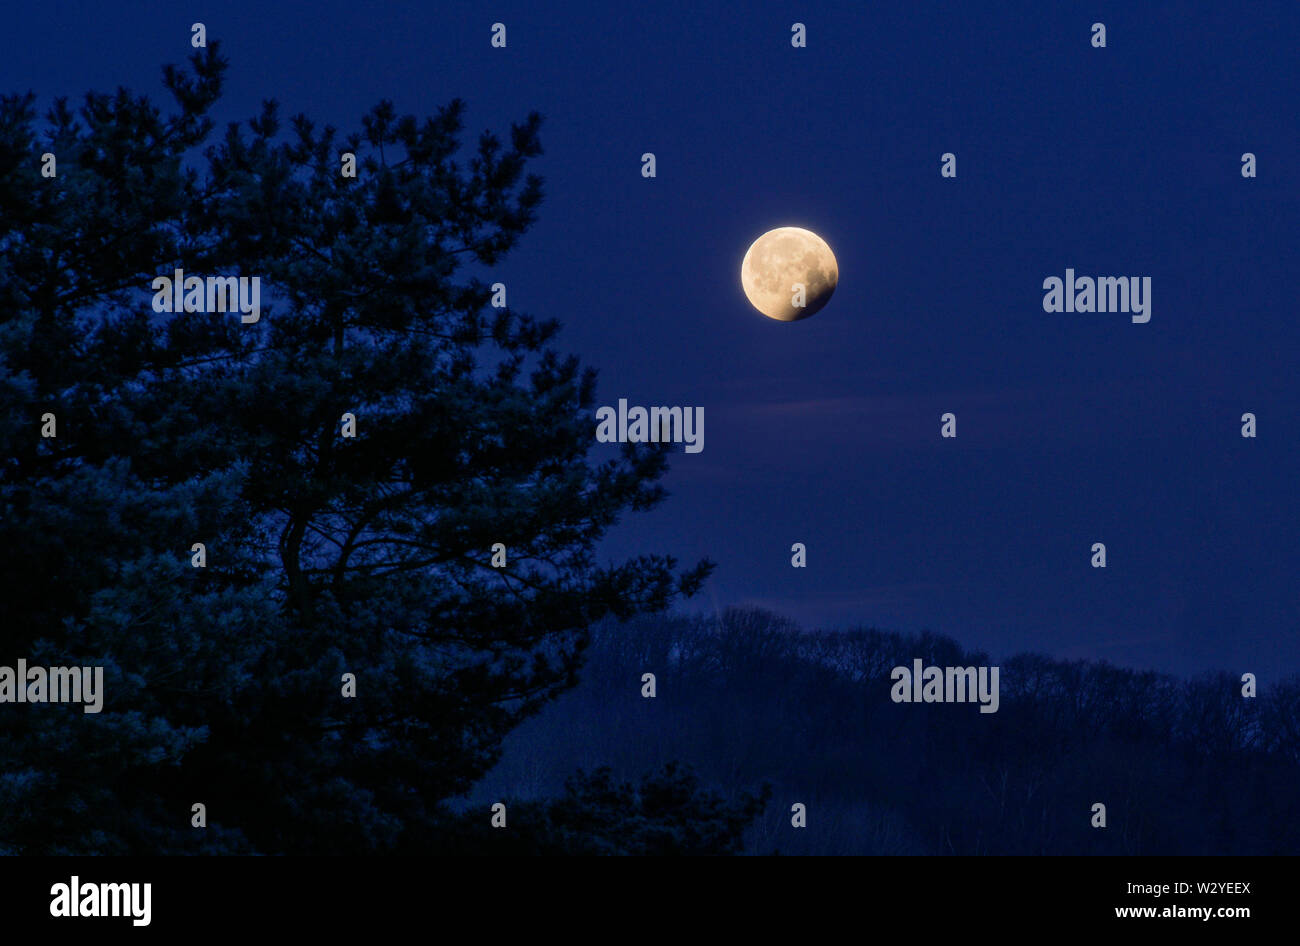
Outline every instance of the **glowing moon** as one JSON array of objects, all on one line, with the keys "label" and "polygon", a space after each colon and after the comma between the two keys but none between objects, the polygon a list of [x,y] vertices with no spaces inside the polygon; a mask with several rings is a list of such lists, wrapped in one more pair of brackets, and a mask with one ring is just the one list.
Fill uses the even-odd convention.
[{"label": "glowing moon", "polygon": [[[779,321],[796,321],[813,315],[826,305],[837,286],[838,268],[835,257],[827,243],[810,231],[795,227],[781,227],[763,234],[749,248],[741,265],[741,283],[748,300],[763,315]],[[800,306],[800,285],[804,304]]]}]

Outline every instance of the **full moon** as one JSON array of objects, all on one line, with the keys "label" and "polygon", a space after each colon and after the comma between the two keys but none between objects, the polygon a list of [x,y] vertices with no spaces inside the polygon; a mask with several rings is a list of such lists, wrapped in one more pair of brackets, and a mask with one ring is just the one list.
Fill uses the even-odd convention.
[{"label": "full moon", "polygon": [[771,319],[789,322],[806,318],[820,311],[830,299],[838,283],[838,266],[834,255],[826,242],[810,231],[795,227],[780,227],[763,234],[748,249],[741,266],[741,285],[748,299],[757,310]]}]

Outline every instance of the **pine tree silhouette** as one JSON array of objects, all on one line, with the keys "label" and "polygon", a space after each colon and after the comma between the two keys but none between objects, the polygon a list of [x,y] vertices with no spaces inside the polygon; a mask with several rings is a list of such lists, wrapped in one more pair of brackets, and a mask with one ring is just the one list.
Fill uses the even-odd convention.
[{"label": "pine tree silhouette", "polygon": [[[457,155],[465,108],[458,99],[422,122],[381,102],[348,137],[297,115],[283,130],[274,104],[209,144],[226,66],[215,40],[183,69],[164,70],[177,109],[167,116],[144,96],[91,94],[77,112],[58,101],[40,138],[31,95],[0,102],[0,635],[3,656],[107,667],[105,711],[86,716],[79,706],[27,706],[0,713],[0,847],[16,853],[238,851],[316,853],[420,851],[461,828],[445,806],[495,763],[503,735],[574,681],[593,621],[660,609],[700,588],[711,563],[681,569],[665,554],[600,565],[595,544],[621,516],[663,500],[664,448],[630,443],[608,461],[592,461],[594,373],[551,347],[559,325],[491,304],[486,274],[534,222],[543,185],[525,166],[541,152],[537,114],[512,127],[508,144],[485,132],[470,155]],[[154,313],[150,282],[181,268],[187,275],[259,277],[263,312],[255,325],[227,312]],[[58,438],[41,439],[38,420],[46,410],[58,415]],[[207,805],[209,828],[189,827],[192,803]],[[41,178],[39,156],[56,153],[58,177]],[[208,567],[191,567],[191,543],[206,544]],[[340,175],[341,153],[357,155],[357,177]],[[507,567],[491,567],[492,544],[507,546]],[[704,805],[699,817],[735,820],[732,812]],[[356,675],[356,698],[341,695],[342,674]],[[343,414],[356,417],[356,438],[340,436]]]}]

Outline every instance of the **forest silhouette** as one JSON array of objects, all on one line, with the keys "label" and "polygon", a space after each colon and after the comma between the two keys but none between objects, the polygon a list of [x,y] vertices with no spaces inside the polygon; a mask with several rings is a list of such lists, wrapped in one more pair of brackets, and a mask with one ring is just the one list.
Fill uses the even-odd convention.
[{"label": "forest silhouette", "polygon": [[[730,609],[716,616],[656,616],[598,627],[579,685],[507,737],[502,763],[470,795],[476,804],[489,798],[545,796],[570,768],[610,766],[616,778],[671,759],[690,763],[704,783],[740,799],[770,787],[770,804],[746,835],[742,851],[755,854],[975,855],[1290,855],[1300,848],[1300,677],[1261,680],[1257,698],[1243,698],[1240,674],[1218,671],[1189,680],[1097,662],[1024,654],[997,661],[934,633],[905,634],[870,629],[810,630],[763,609]],[[893,703],[890,671],[919,657],[936,666],[1001,666],[1001,706],[996,714],[981,715],[975,703]],[[659,691],[654,699],[640,698],[641,675],[655,672]],[[792,828],[792,804],[807,808],[807,828]],[[1092,805],[1106,804],[1106,828],[1092,828]]]}]

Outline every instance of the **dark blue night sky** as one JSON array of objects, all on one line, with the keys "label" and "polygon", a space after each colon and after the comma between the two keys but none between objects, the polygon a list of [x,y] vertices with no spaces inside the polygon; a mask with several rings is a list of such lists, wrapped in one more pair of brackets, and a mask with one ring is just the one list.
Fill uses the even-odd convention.
[{"label": "dark blue night sky", "polygon": [[[1296,247],[1300,5],[1202,3],[869,3],[373,4],[370,3],[5,4],[0,90],[71,96],[123,86],[160,96],[160,66],[189,56],[189,24],[201,19],[232,62],[220,119],[252,118],[265,97],[349,131],[378,99],[423,116],[457,95],[468,100],[468,130],[497,129],[541,111],[546,196],[537,225],[498,271],[514,307],[563,322],[560,344],[600,370],[601,403],[703,405],[705,450],[674,457],[667,504],[624,523],[609,542],[609,556],[669,549],[687,563],[706,555],[720,566],[693,608],[757,603],[807,623],[939,631],[997,658],[1025,649],[1187,674],[1214,667],[1271,678],[1300,670],[1296,471],[1300,452]],[[804,323],[771,323],[747,305],[737,275],[746,248],[762,232],[787,223],[817,231],[837,253],[841,283],[829,307]],[[1044,313],[1042,281],[1069,268],[1088,275],[1151,275],[1151,322],[1133,325],[1126,314]],[[957,414],[959,438],[940,440],[939,416]],[[790,47],[790,23],[807,23],[808,48]],[[957,154],[958,179],[940,178],[941,153]],[[489,47],[492,22],[507,24],[508,48]],[[807,543],[808,568],[790,567],[791,543]],[[1258,439],[1240,437],[1240,416],[1258,415]],[[1240,156],[1257,154],[1259,178],[1242,179]],[[642,179],[639,156],[656,153],[658,178]],[[1089,45],[1092,22],[1107,24],[1107,49]],[[1095,541],[1107,544],[1108,568],[1089,567]]]}]

